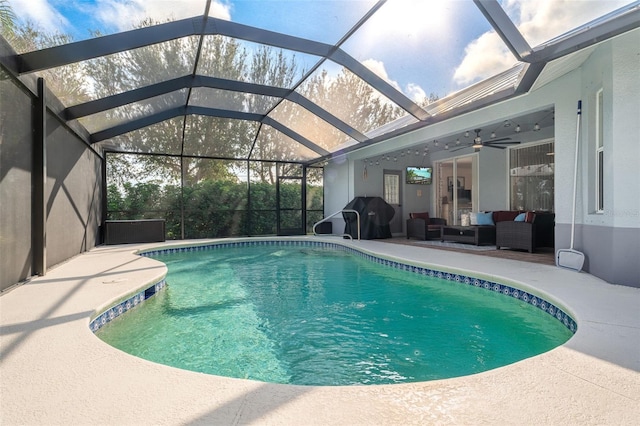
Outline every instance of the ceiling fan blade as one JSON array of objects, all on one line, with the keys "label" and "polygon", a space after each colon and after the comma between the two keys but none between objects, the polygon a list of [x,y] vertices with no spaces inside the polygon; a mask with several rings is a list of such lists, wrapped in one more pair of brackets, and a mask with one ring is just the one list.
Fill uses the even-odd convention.
[{"label": "ceiling fan blade", "polygon": [[492,144],[484,143],[483,146],[486,147],[500,149],[506,149],[506,146],[502,146],[498,144],[494,145]]},{"label": "ceiling fan blade", "polygon": [[496,142],[510,140],[511,140],[511,137],[502,137],[504,138],[490,139],[485,142],[487,142],[491,143]]}]

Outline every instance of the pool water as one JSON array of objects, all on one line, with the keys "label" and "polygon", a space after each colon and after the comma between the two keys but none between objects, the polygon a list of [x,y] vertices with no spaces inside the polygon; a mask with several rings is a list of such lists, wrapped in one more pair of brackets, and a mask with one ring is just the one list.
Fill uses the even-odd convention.
[{"label": "pool water", "polygon": [[211,374],[269,382],[308,385],[390,384],[448,378],[476,373],[512,363],[547,351],[567,341],[573,334],[553,317],[523,301],[468,285],[425,276],[377,264],[346,252],[324,248],[251,246],[188,253],[164,254],[153,256],[168,265],[167,287],[142,305],[104,326],[97,334],[104,341],[130,354],[170,366]]}]

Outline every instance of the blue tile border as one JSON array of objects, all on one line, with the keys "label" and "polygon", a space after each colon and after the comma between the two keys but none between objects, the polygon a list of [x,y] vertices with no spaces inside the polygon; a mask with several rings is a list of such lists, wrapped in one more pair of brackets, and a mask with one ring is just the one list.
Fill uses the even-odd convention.
[{"label": "blue tile border", "polygon": [[101,328],[109,322],[140,305],[166,287],[166,280],[163,279],[158,282],[140,291],[123,301],[109,308],[98,315],[90,322],[89,327],[95,333]]},{"label": "blue tile border", "polygon": [[[577,332],[577,324],[575,320],[560,308],[548,301],[527,291],[504,284],[457,273],[443,271],[407,264],[373,255],[361,251],[354,248],[335,243],[322,241],[278,240],[252,240],[215,243],[178,247],[170,247],[144,251],[137,253],[141,256],[151,257],[163,254],[169,254],[189,252],[197,252],[237,247],[262,246],[278,246],[311,247],[332,250],[344,251],[378,264],[426,276],[439,278],[449,281],[468,285],[509,296],[529,304],[552,316],[573,333]],[[108,322],[127,311],[137,306],[163,288],[167,284],[163,280],[102,313],[91,322],[90,327],[94,332]]]}]

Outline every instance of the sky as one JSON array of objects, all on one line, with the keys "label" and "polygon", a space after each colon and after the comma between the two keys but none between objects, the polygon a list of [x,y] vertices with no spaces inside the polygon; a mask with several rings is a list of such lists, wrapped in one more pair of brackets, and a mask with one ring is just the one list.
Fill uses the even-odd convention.
[{"label": "sky", "polygon": [[[471,0],[388,0],[377,13],[340,47],[412,99],[417,100],[432,93],[441,97],[510,68],[516,60]],[[29,22],[46,31],[70,34],[77,40],[88,39],[90,30],[99,30],[105,34],[131,29],[137,23],[148,17],[161,21],[199,16],[204,13],[205,0],[8,0],[20,22]],[[338,42],[346,33],[376,2],[370,0],[212,0],[210,16],[332,44]],[[625,0],[501,0],[502,6],[532,47],[632,2]]]}]

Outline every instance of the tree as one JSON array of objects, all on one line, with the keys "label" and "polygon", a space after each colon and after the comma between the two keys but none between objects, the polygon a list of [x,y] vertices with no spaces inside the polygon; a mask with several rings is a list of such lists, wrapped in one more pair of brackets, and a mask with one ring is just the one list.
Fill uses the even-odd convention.
[{"label": "tree", "polygon": [[7,40],[11,41],[15,34],[15,22],[16,18],[11,6],[8,2],[8,0],[0,0],[0,32]]},{"label": "tree", "polygon": [[417,104],[423,108],[434,102],[435,102],[440,99],[439,95],[433,92],[431,92],[428,97],[423,98],[423,100]]},{"label": "tree", "polygon": [[[85,78],[85,63],[74,63],[47,70],[40,71],[40,75],[44,78],[49,88],[58,98],[64,105],[75,105],[89,100],[88,89],[89,85]],[[33,51],[69,43],[74,40],[71,36],[59,33],[46,33],[41,31],[34,27],[30,22],[23,26],[14,28],[13,35],[12,46],[18,52],[24,52]]]}]

